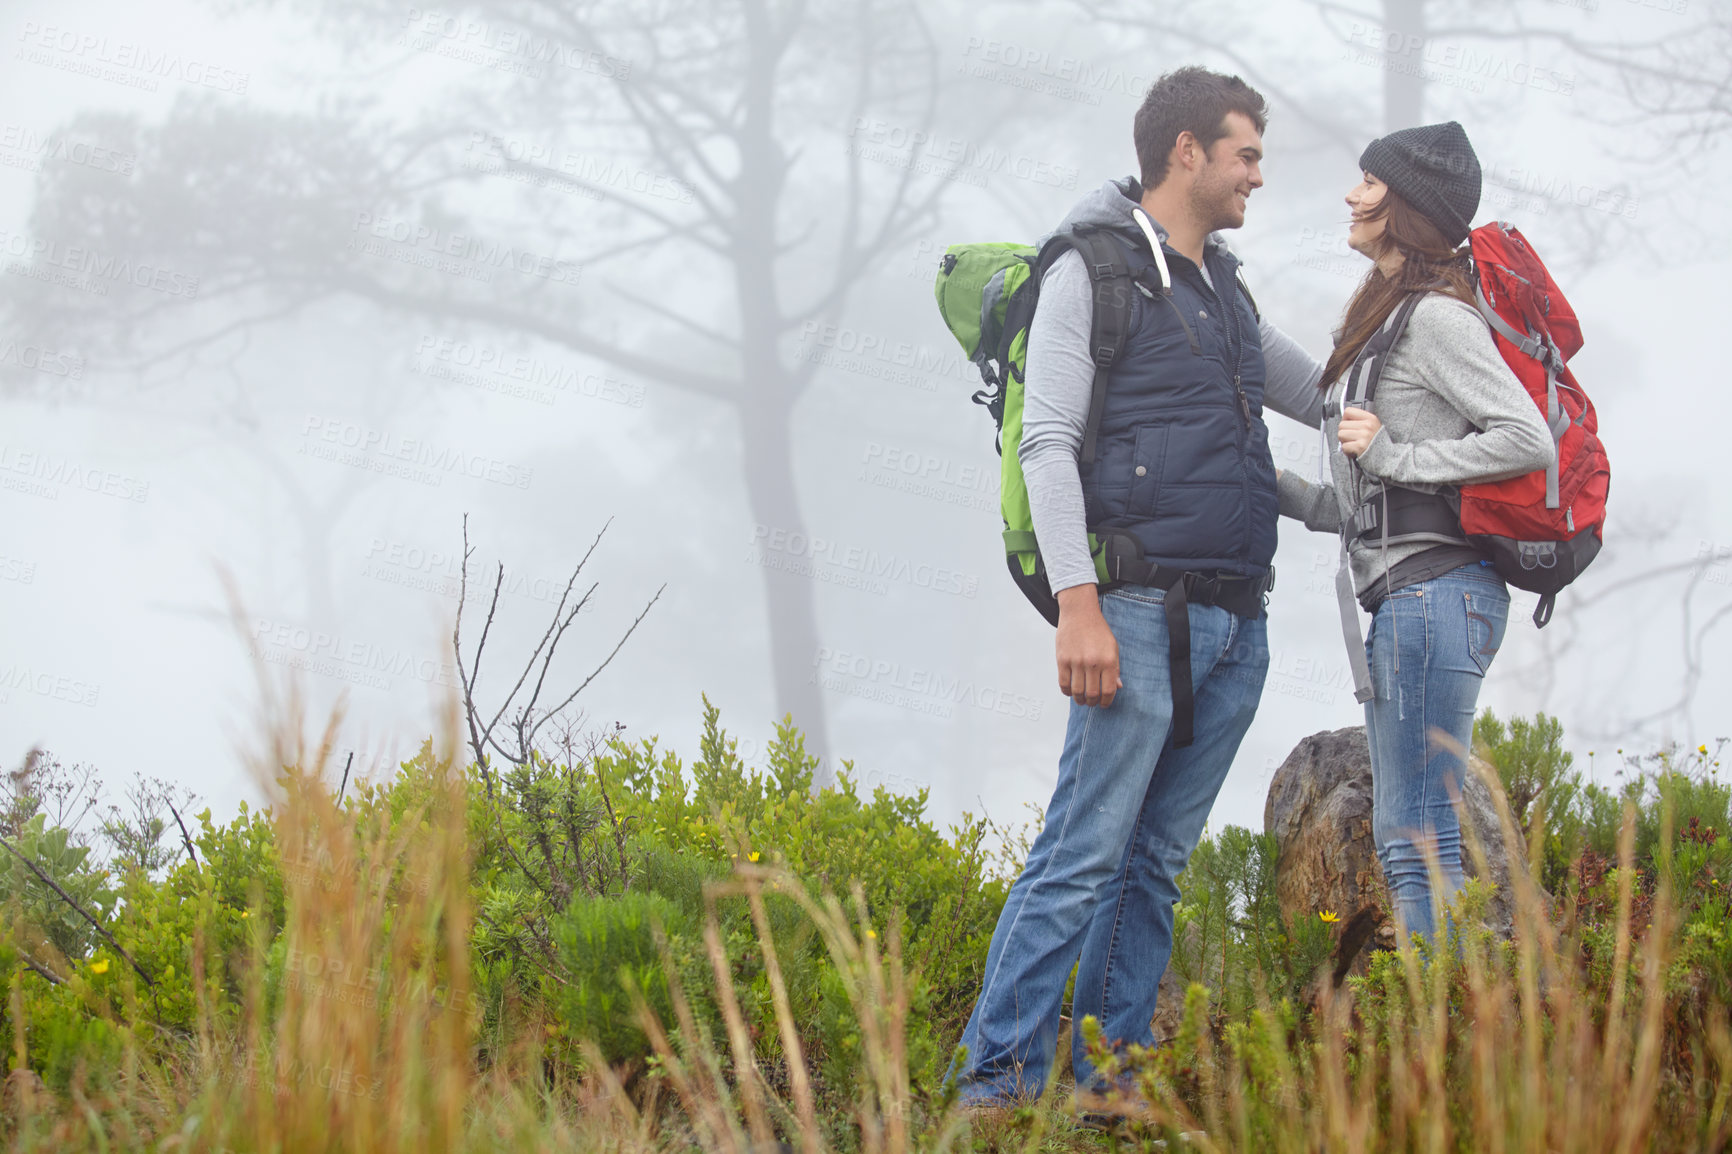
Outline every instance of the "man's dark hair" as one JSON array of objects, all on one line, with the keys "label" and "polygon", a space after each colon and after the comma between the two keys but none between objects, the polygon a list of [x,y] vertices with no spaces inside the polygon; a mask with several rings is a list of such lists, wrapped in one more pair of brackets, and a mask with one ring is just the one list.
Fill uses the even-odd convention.
[{"label": "man's dark hair", "polygon": [[1133,130],[1142,186],[1145,191],[1156,187],[1166,178],[1171,152],[1181,132],[1190,131],[1207,153],[1214,143],[1227,135],[1226,116],[1237,111],[1251,120],[1260,135],[1265,129],[1268,109],[1264,97],[1236,75],[1230,76],[1192,65],[1162,75],[1149,88],[1135,116]]}]

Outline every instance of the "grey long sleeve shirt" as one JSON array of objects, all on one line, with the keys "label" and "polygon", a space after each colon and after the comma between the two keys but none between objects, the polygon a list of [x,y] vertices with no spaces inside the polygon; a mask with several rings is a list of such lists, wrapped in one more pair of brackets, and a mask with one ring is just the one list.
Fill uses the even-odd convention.
[{"label": "grey long sleeve shirt", "polygon": [[[1025,367],[1024,422],[1019,455],[1029,494],[1032,518],[1052,592],[1097,581],[1088,547],[1085,506],[1078,464],[1092,393],[1095,368],[1088,346],[1094,310],[1090,281],[1082,257],[1074,250],[1062,254],[1042,276],[1039,303],[1031,324]],[[1265,319],[1259,325],[1266,366],[1265,407],[1313,427],[1321,425],[1325,398],[1318,386],[1323,366]]]},{"label": "grey long sleeve shirt", "polygon": [[[1339,448],[1335,436],[1338,418],[1326,423],[1330,484],[1312,484],[1288,470],[1277,482],[1281,514],[1302,520],[1312,530],[1335,532],[1354,513],[1362,484],[1355,472],[1417,490],[1436,491],[1442,486],[1507,479],[1548,466],[1556,449],[1537,406],[1499,353],[1488,325],[1474,307],[1442,293],[1429,293],[1416,307],[1400,340],[1390,350],[1373,404],[1381,426],[1355,465]],[[1355,589],[1363,602],[1387,572],[1406,559],[1436,546],[1423,542],[1381,548],[1355,540],[1349,550]],[[1339,403],[1345,388],[1345,378],[1329,388],[1327,397]]]}]

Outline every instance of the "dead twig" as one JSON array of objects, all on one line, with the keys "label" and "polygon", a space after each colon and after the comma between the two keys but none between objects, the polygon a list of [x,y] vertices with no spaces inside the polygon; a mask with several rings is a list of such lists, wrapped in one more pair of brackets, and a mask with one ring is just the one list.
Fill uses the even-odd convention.
[{"label": "dead twig", "polygon": [[175,819],[183,838],[183,842],[190,859],[197,869],[199,865],[192,841],[185,825],[172,801],[168,801],[167,805]]},{"label": "dead twig", "polygon": [[93,927],[140,976],[155,991],[155,981],[133,957],[118,942],[102,923],[87,911],[33,861],[4,838],[0,838],[0,845],[9,851],[29,868],[32,873]]}]

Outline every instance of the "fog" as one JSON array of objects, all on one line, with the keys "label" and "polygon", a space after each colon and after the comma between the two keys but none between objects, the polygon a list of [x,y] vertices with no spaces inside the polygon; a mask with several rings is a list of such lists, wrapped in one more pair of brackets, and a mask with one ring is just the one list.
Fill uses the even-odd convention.
[{"label": "fog", "polygon": [[[1724,211],[1728,9],[1677,0],[1488,4],[1388,0],[1359,12],[1333,4],[624,3],[511,0],[461,7],[332,3],[12,3],[0,12],[0,436],[0,750],[13,766],[36,743],[119,784],[136,772],[185,784],[223,816],[263,795],[240,755],[258,745],[258,673],[299,680],[314,719],[343,703],[338,754],[377,774],[421,745],[457,682],[450,649],[467,522],[472,547],[465,640],[478,635],[496,565],[505,571],[479,693],[493,705],[535,646],[579,560],[578,595],[596,585],[549,670],[548,701],[577,689],[655,599],[633,634],[576,700],[588,724],[695,757],[705,694],[753,759],[789,710],[817,752],[870,787],[930,791],[931,812],[1019,821],[1050,795],[1069,702],[1057,690],[1050,631],[1004,574],[992,420],[969,399],[980,381],[937,316],[931,283],[948,244],[1036,238],[1101,181],[1135,172],[1130,118],[1154,77],[1188,62],[1239,72],[1270,98],[1265,179],[1232,241],[1263,312],[1320,357],[1366,262],[1345,247],[1345,205],[1362,145],[1388,128],[1459,118],[1475,143],[1487,177],[1479,217],[1514,222],[1544,255],[1582,319],[1587,344],[1572,365],[1597,406],[1614,474],[1604,553],[1539,631],[1520,592],[1481,706],[1559,715],[1571,749],[1608,779],[1618,756],[1727,734],[1732,556],[1719,346],[1732,253]],[[1335,542],[1283,520],[1270,620],[1272,663],[1262,704],[1210,821],[1259,826],[1270,774],[1301,736],[1360,722],[1332,599]],[[1278,466],[1316,473],[1318,434],[1270,414]]]}]

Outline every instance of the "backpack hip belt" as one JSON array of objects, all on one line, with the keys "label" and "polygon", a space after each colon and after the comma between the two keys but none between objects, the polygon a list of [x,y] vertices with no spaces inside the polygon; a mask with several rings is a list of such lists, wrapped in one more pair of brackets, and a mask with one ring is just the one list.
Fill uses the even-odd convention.
[{"label": "backpack hip belt", "polygon": [[1168,631],[1169,675],[1173,706],[1172,739],[1175,749],[1190,745],[1194,738],[1194,692],[1191,663],[1189,604],[1219,607],[1250,620],[1263,615],[1267,594],[1274,586],[1274,568],[1256,579],[1218,573],[1186,570],[1147,561],[1140,542],[1126,533],[1108,534],[1103,543],[1107,570],[1112,580],[1101,587],[1104,592],[1129,583],[1161,589]]}]

